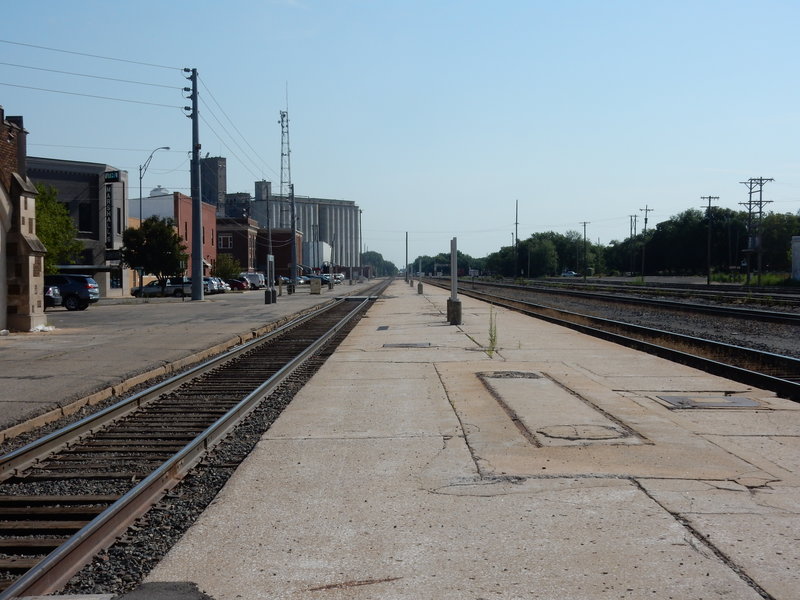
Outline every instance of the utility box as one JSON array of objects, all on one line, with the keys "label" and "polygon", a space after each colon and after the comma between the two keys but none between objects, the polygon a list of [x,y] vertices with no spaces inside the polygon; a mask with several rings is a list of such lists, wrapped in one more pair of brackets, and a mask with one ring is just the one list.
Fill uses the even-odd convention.
[{"label": "utility box", "polygon": [[321,283],[322,283],[321,279],[315,278],[309,279],[310,290],[310,294],[321,294]]}]

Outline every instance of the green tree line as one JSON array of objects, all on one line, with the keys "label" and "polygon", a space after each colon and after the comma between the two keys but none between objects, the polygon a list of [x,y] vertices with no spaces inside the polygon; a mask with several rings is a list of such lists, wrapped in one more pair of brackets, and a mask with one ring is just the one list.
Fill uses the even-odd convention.
[{"label": "green tree line", "polygon": [[[689,209],[658,224],[654,228],[621,241],[615,240],[606,245],[593,243],[578,231],[533,233],[513,246],[505,246],[483,258],[474,258],[458,252],[458,266],[460,274],[466,274],[469,269],[479,269],[481,273],[509,278],[555,276],[567,271],[590,275],[641,274],[644,267],[644,275],[698,275],[706,273],[709,255],[712,273],[745,272],[748,260],[751,271],[756,271],[758,253],[748,249],[755,247],[755,234],[760,231],[762,271],[781,273],[791,271],[791,237],[800,235],[800,216],[789,213],[766,213],[757,228],[753,222],[748,230],[749,213],[712,206],[710,211]],[[449,252],[434,256],[418,256],[408,268],[413,272],[450,274],[450,259]]]}]

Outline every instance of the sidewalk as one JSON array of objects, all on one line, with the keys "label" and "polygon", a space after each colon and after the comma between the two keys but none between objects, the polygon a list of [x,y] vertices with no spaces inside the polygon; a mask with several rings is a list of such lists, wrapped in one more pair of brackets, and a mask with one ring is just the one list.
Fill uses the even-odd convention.
[{"label": "sidewalk", "polygon": [[[462,297],[463,326],[445,324],[447,291],[426,286],[424,296],[401,281],[395,282],[276,422],[197,523],[149,576],[149,582],[193,582],[215,600],[293,598],[466,599],[500,598],[617,599],[763,598],[793,599],[800,588],[799,446],[800,407],[774,395]],[[666,398],[680,395],[724,407],[674,410]],[[489,348],[492,323],[496,326],[496,347]]]},{"label": "sidewalk", "polygon": [[280,296],[275,304],[265,305],[263,290],[209,295],[202,302],[169,298],[101,300],[84,311],[69,312],[61,308],[47,310],[48,324],[55,327],[51,332],[15,333],[0,338],[0,441],[22,428],[8,429],[12,425],[39,415],[49,418],[64,411],[77,409],[83,401],[98,402],[114,393],[118,394],[156,375],[163,375],[242,342],[273,327],[275,322],[341,295],[357,293],[369,286],[369,282],[350,285],[346,281],[331,290],[324,288],[322,295],[311,295],[307,286],[298,286],[297,294]]}]

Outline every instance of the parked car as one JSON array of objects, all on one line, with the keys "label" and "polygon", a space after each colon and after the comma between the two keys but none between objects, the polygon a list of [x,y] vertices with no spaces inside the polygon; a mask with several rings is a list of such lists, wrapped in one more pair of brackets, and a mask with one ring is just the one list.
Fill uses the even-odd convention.
[{"label": "parked car", "polygon": [[249,283],[244,281],[240,279],[229,279],[225,282],[230,286],[231,290],[249,290],[250,288]]},{"label": "parked car", "polygon": [[99,285],[93,278],[87,275],[69,274],[57,274],[55,275],[45,275],[44,280],[45,285],[54,285],[58,287],[60,291],[62,299],[61,305],[71,311],[80,310],[85,310],[89,305],[98,301],[100,297]]},{"label": "parked car", "polygon": [[166,296],[181,297],[191,295],[191,281],[187,279],[176,278],[174,279],[167,279],[164,284],[158,280],[152,281],[142,287],[133,287],[130,294],[135,297],[151,297]]},{"label": "parked car", "polygon": [[247,281],[250,285],[250,289],[260,289],[266,287],[266,284],[264,276],[262,273],[243,272],[239,274],[239,278]]},{"label": "parked car", "polygon": [[51,308],[57,306],[61,306],[62,302],[62,297],[59,290],[58,286],[45,284],[44,289],[44,309]]},{"label": "parked car", "polygon": [[231,290],[230,286],[222,279],[218,277],[210,277],[215,283],[217,287],[218,293],[224,293]]},{"label": "parked car", "polygon": [[204,293],[211,295],[212,294],[217,294],[222,292],[215,278],[208,276],[203,276],[204,286]]},{"label": "parked car", "polygon": [[564,277],[575,277],[579,275],[576,272],[569,270],[562,272],[561,276]]}]

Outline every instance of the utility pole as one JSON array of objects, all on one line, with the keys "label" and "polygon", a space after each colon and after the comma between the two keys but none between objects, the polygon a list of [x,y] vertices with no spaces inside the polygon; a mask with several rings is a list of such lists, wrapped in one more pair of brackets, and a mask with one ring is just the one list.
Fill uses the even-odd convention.
[{"label": "utility pole", "polygon": [[191,107],[184,107],[188,117],[192,120],[192,149],[191,168],[192,226],[192,245],[191,249],[192,267],[191,273],[192,279],[192,300],[203,300],[203,272],[202,213],[199,156],[201,147],[199,140],[199,122],[198,101],[197,68],[185,68],[183,73],[191,73],[187,78],[191,81],[191,88],[184,88],[184,92],[190,92]]},{"label": "utility pole", "polygon": [[644,213],[644,225],[643,230],[642,253],[642,261],[641,272],[642,282],[644,282],[645,276],[645,255],[646,237],[648,217],[648,213],[653,211],[655,209],[649,209],[649,204],[643,209],[638,209]]},{"label": "utility pole", "polygon": [[701,200],[707,200],[708,203],[706,208],[707,228],[707,285],[711,285],[711,211],[711,205],[712,201],[718,201],[719,197],[710,195],[705,197],[701,197]]},{"label": "utility pole", "polygon": [[586,226],[591,222],[585,222],[585,221],[580,223],[583,225],[583,275],[584,282],[586,282],[587,276],[587,249]]},{"label": "utility pole", "polygon": [[630,264],[630,268],[631,276],[635,271],[635,245],[634,241],[637,233],[637,223],[638,215],[634,214],[630,216],[630,235],[631,243]]},{"label": "utility pole", "polygon": [[[288,105],[288,99],[287,98],[287,110],[280,111],[281,139],[281,152],[280,193],[284,201],[288,198],[289,188],[291,181],[290,153],[289,130]],[[281,210],[281,225],[283,225],[283,210]]]},{"label": "utility pole", "polygon": [[271,204],[270,200],[271,192],[271,188],[268,194],[265,199],[266,203],[266,219],[268,238],[268,256],[273,256],[272,233]]},{"label": "utility pole", "polygon": [[405,232],[405,282],[409,284],[408,253],[408,232]]},{"label": "utility pole", "polygon": [[519,260],[518,253],[518,213],[518,199],[515,202],[515,232],[514,255],[514,280],[520,274],[519,270],[518,261]]},{"label": "utility pole", "polygon": [[[746,206],[748,210],[748,234],[747,285],[750,285],[751,275],[751,257],[753,252],[757,252],[757,270],[758,276],[757,285],[761,286],[762,258],[763,251],[762,244],[762,234],[761,230],[763,214],[763,205],[772,201],[763,201],[763,187],[766,182],[774,181],[774,178],[760,178],[750,178],[748,181],[740,182],[748,187],[748,202],[739,204]],[[754,223],[753,214],[756,207],[758,215]],[[757,190],[758,194],[758,199],[754,201],[754,196]]]},{"label": "utility pole", "polygon": [[[297,255],[296,232],[296,220],[294,192],[294,184],[289,184],[290,203],[291,213],[291,226],[290,230],[291,234],[291,291],[293,294],[296,290],[297,280]],[[333,275],[331,272],[331,278]]]}]

